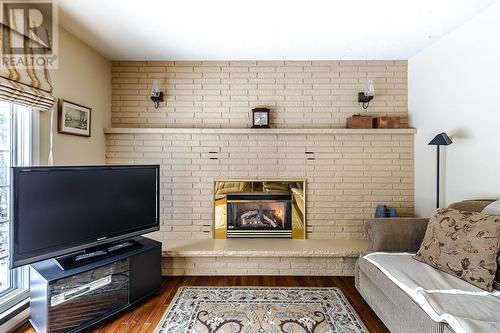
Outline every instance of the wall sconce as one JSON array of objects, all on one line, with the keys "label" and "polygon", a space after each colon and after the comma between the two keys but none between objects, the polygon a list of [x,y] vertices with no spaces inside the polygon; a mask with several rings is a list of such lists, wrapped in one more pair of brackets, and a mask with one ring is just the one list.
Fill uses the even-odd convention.
[{"label": "wall sconce", "polygon": [[363,109],[367,109],[369,105],[369,102],[373,99],[374,95],[374,88],[372,80],[368,80],[365,87],[363,92],[359,92],[358,95],[358,103],[362,103],[362,105]]},{"label": "wall sconce", "polygon": [[161,92],[157,81],[158,80],[153,80],[151,94],[151,100],[153,101],[155,109],[157,109],[160,105],[160,103],[164,101],[163,94],[162,90]]}]

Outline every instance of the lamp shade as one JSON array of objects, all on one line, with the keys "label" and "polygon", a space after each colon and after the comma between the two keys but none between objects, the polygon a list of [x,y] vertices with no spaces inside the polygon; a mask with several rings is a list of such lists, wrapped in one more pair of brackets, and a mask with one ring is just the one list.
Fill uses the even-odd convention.
[{"label": "lamp shade", "polygon": [[157,97],[158,97],[160,93],[160,90],[157,79],[152,81],[152,86],[151,95]]},{"label": "lamp shade", "polygon": [[453,142],[452,141],[447,134],[443,132],[435,136],[429,143],[429,145],[449,145]]},{"label": "lamp shade", "polygon": [[364,89],[364,92],[365,96],[374,96],[374,89],[373,82],[372,80],[368,80]]}]

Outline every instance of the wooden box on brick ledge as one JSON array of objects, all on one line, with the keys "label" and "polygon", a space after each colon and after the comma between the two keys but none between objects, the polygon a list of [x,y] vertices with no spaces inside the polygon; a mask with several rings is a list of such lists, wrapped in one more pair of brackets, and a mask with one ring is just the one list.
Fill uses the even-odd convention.
[{"label": "wooden box on brick ledge", "polygon": [[376,128],[400,128],[400,117],[398,116],[384,116],[380,117],[377,117],[373,119],[373,127]]},{"label": "wooden box on brick ledge", "polygon": [[347,128],[357,129],[361,129],[372,128],[373,124],[373,118],[370,116],[362,116],[358,114],[359,115],[354,115],[348,118],[347,119]]}]

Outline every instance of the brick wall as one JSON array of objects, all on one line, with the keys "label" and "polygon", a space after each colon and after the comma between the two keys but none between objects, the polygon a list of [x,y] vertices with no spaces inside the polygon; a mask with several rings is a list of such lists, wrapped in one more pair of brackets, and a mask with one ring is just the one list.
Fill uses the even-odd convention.
[{"label": "brick wall", "polygon": [[[332,131],[279,132],[211,131],[200,133],[196,128],[250,128],[251,108],[264,105],[272,109],[271,122],[274,128],[343,128],[347,117],[357,113],[367,113],[357,104],[357,92],[362,91],[367,79],[374,80],[375,98],[370,104],[368,115],[401,115],[403,125],[407,125],[407,61],[261,61],[131,62],[117,61],[112,63],[112,127],[142,127],[161,128],[156,130],[133,130],[107,134],[107,163],[140,164],[157,163],[161,165],[161,230],[151,236],[159,240],[211,238],[214,180],[241,179],[306,179],[306,198],[307,237],[313,239],[359,239],[364,237],[362,229],[364,219],[373,216],[374,207],[381,203],[397,208],[401,215],[413,215],[413,133],[355,132],[348,134]],[[229,274],[320,275],[352,275],[355,258],[233,257],[210,257],[202,258],[166,256],[163,261],[163,274],[168,275],[225,275]],[[157,80],[167,95],[159,110],[154,108],[149,97],[153,78]],[[185,128],[161,130],[162,126]]]},{"label": "brick wall", "polygon": [[[319,132],[312,134],[248,134],[200,134],[193,130],[172,130],[168,133],[162,133],[160,129],[153,133],[107,134],[107,163],[159,163],[161,167],[161,231],[154,236],[161,240],[211,238],[213,191],[214,180],[229,179],[306,179],[307,184],[306,199],[307,238],[350,239],[363,239],[363,220],[373,216],[374,206],[382,203],[397,208],[402,215],[413,215],[413,133],[403,134],[327,134]],[[316,160],[308,160],[312,155]],[[306,155],[306,151],[315,153]]]},{"label": "brick wall", "polygon": [[[165,62],[154,61],[135,62],[115,61],[112,65],[112,126],[118,127],[250,127],[250,109],[257,106],[268,106],[273,110],[272,117],[273,127],[345,127],[345,119],[353,114],[366,112],[357,104],[357,92],[362,91],[367,79],[373,79],[375,88],[375,96],[367,112],[376,115],[400,115],[404,125],[407,121],[407,61],[225,61]],[[154,109],[150,97],[152,79],[158,80],[162,90],[166,90],[166,100],[159,109]]]}]

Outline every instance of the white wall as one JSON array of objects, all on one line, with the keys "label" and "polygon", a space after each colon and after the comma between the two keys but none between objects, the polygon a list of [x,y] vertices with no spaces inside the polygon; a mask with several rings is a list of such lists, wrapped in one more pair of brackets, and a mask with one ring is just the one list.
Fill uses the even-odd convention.
[{"label": "white wall", "polygon": [[500,3],[497,3],[408,60],[409,76],[408,80],[410,125],[419,129],[415,141],[415,195],[416,213],[420,216],[428,216],[435,206],[436,147],[426,145],[434,136],[443,131],[452,136],[453,144],[442,149],[442,172],[441,207],[462,199],[487,198],[500,198],[500,44],[499,40],[500,28]]},{"label": "white wall", "polygon": [[[54,107],[53,146],[53,157],[54,165],[105,164],[105,137],[102,128],[110,126],[111,92],[111,65],[110,61],[76,37],[60,27],[59,32],[59,69],[49,71],[54,89],[53,94],[58,99],[64,99],[91,108],[91,137],[81,137],[57,133],[57,106]],[[50,124],[50,112],[43,112],[40,118],[40,164],[47,164],[49,146]]]}]

